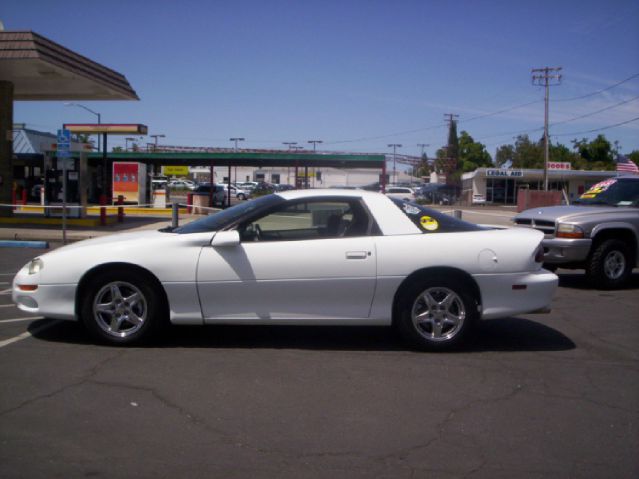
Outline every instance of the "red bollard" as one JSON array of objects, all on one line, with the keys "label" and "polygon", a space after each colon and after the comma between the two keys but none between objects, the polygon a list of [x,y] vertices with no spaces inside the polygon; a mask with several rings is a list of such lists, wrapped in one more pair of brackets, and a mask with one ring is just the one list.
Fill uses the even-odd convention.
[{"label": "red bollard", "polygon": [[26,205],[27,203],[27,193],[26,189],[23,189],[22,192],[22,205]]},{"label": "red bollard", "polygon": [[[119,206],[117,212],[117,221],[119,222],[123,222],[124,218],[124,208],[121,206]],[[119,205],[123,205],[124,197],[123,195],[119,195],[117,200],[117,204]]]},{"label": "red bollard", "polygon": [[191,214],[193,202],[193,194],[191,193],[187,193],[187,213],[190,214]]},{"label": "red bollard", "polygon": [[106,207],[104,206],[106,203],[106,197],[105,195],[101,195],[99,199],[100,205],[100,225],[102,226],[106,226]]}]

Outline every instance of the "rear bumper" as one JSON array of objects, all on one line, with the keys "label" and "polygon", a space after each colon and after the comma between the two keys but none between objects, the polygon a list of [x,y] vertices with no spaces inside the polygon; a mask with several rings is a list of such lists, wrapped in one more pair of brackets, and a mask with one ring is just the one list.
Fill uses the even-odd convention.
[{"label": "rear bumper", "polygon": [[585,261],[587,259],[592,243],[592,239],[560,239],[554,238],[552,239],[545,239],[541,242],[545,252],[544,257],[544,262],[551,264],[574,263]]},{"label": "rear bumper", "polygon": [[491,319],[521,314],[548,311],[558,285],[558,277],[553,273],[543,269],[533,273],[487,274],[473,275],[479,286],[482,298],[482,311],[481,318],[486,319]]}]

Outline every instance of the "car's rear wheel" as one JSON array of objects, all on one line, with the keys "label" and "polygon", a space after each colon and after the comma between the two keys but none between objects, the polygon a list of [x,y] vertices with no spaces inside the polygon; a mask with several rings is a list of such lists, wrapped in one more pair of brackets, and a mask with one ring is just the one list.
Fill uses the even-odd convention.
[{"label": "car's rear wheel", "polygon": [[81,309],[81,319],[91,334],[101,341],[120,345],[137,343],[148,339],[160,329],[166,322],[166,311],[165,302],[145,276],[136,272],[129,272],[112,270],[100,275],[98,280],[93,282],[86,292]]},{"label": "car's rear wheel", "polygon": [[397,326],[404,339],[410,344],[418,349],[433,350],[445,350],[458,346],[465,338],[477,318],[477,303],[464,287],[464,281],[454,281],[448,278],[422,281],[407,288],[401,296],[399,302],[399,316]]},{"label": "car's rear wheel", "polygon": [[593,251],[588,262],[586,270],[589,279],[594,286],[601,289],[613,289],[622,286],[626,281],[632,270],[632,262],[628,246],[624,242],[613,239],[608,239],[599,244]]},{"label": "car's rear wheel", "polygon": [[243,194],[241,193],[237,195],[237,198],[240,200],[245,200],[246,198],[247,197]]}]

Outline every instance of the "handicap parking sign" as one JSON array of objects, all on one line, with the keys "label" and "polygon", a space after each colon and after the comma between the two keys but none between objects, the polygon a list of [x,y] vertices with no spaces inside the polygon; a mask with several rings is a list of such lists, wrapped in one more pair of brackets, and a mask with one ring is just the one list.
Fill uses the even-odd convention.
[{"label": "handicap parking sign", "polygon": [[59,129],[57,133],[57,156],[60,158],[66,158],[70,157],[70,146],[71,134],[70,130],[64,129]]}]

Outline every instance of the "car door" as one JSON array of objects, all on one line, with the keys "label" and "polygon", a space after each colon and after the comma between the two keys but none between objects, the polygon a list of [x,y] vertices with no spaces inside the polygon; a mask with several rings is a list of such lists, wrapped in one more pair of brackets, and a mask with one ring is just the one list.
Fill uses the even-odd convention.
[{"label": "car door", "polygon": [[200,257],[197,275],[198,288],[204,320],[208,323],[225,322],[324,322],[329,321],[342,322],[368,318],[376,285],[376,259],[375,246],[370,233],[373,221],[358,200],[350,198],[346,200],[299,201],[286,203],[269,212],[238,226],[241,242],[236,246],[204,247]]}]

